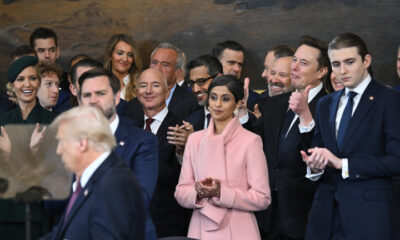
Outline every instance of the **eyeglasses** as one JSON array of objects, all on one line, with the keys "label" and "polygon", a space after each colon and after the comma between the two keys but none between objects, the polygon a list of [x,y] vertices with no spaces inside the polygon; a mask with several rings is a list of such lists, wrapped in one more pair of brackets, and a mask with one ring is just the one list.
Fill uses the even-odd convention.
[{"label": "eyeglasses", "polygon": [[188,84],[190,88],[193,88],[196,83],[199,86],[204,86],[206,82],[210,79],[214,78],[215,76],[216,75],[212,76],[211,76],[207,78],[200,78],[194,81],[190,80],[189,80]]}]

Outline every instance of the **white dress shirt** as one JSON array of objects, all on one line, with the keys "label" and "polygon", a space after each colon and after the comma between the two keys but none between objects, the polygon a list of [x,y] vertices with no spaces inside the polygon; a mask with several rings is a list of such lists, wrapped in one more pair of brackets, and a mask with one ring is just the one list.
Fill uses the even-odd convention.
[{"label": "white dress shirt", "polygon": [[[81,178],[79,179],[82,189],[83,189],[91,177],[97,169],[106,159],[110,154],[112,152],[108,151],[102,154],[87,167],[86,168],[83,172]],[[77,185],[77,181],[76,181],[72,184],[72,188],[73,192],[75,192]]]},{"label": "white dress shirt", "polygon": [[[166,107],[154,116],[152,117],[154,120],[150,125],[151,132],[155,135],[157,134],[158,130],[166,116],[167,116],[168,112],[168,108]],[[145,114],[144,117],[145,122],[150,117],[147,117]],[[145,123],[143,128],[144,130],[146,127],[146,123]]]}]

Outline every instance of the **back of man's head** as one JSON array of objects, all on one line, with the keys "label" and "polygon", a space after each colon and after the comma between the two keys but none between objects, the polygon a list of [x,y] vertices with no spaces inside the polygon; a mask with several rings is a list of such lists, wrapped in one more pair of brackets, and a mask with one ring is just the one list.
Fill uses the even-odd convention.
[{"label": "back of man's head", "polygon": [[245,49],[240,43],[230,40],[226,40],[228,41],[221,42],[216,45],[212,50],[212,55],[217,58],[220,59],[222,54],[223,53],[225,49],[231,49],[229,50],[239,51],[244,53]]},{"label": "back of man's head", "polygon": [[35,48],[35,40],[38,39],[42,39],[53,38],[56,46],[58,46],[58,41],[56,33],[52,30],[48,28],[40,27],[34,30],[30,37],[30,46],[31,48]]},{"label": "back of man's head", "polygon": [[36,56],[37,58],[37,54],[35,50],[27,45],[22,45],[18,47],[11,53],[10,57],[12,62],[19,58],[23,56]]},{"label": "back of man's head", "polygon": [[70,73],[71,75],[71,83],[75,86],[77,86],[77,82],[79,77],[78,74],[78,68],[82,67],[93,68],[91,69],[99,68],[103,68],[103,67],[102,63],[94,59],[90,58],[85,58],[87,59],[83,59],[77,63],[73,66]]},{"label": "back of man's head", "polygon": [[191,70],[197,67],[204,66],[208,69],[207,73],[211,76],[215,76],[223,73],[223,69],[222,65],[219,60],[215,57],[210,55],[202,55],[190,61],[187,65],[187,71],[189,74]]}]

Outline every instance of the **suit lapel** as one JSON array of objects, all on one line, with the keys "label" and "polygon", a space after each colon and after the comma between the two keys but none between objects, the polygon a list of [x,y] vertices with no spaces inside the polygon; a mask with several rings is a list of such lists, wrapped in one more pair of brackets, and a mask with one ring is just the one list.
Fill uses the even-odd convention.
[{"label": "suit lapel", "polygon": [[117,145],[114,150],[117,154],[118,155],[122,158],[126,148],[125,147],[126,144],[129,139],[127,135],[127,132],[129,132],[124,130],[126,130],[123,123],[121,122],[121,118],[115,133],[116,143]]},{"label": "suit lapel", "polygon": [[115,162],[112,160],[116,158],[116,154],[112,152],[107,158],[96,170],[90,178],[88,182],[85,187],[81,190],[67,217],[65,219],[66,209],[64,212],[63,217],[61,221],[63,221],[60,229],[57,234],[57,238],[55,239],[58,239],[58,237],[63,235],[66,229],[73,219],[74,217],[82,206],[83,206],[85,202],[89,197],[95,184],[103,175]]},{"label": "suit lapel", "polygon": [[342,89],[334,95],[332,102],[332,104],[330,104],[329,113],[329,118],[328,122],[329,128],[329,132],[331,135],[335,144],[332,144],[332,145],[335,149],[332,151],[336,153],[338,150],[336,136],[336,119],[339,102],[344,90],[345,89]]},{"label": "suit lapel", "polygon": [[366,89],[361,97],[360,101],[352,117],[346,130],[346,131],[343,142],[343,146],[346,146],[351,139],[352,137],[363,120],[365,120],[365,116],[369,111],[374,104],[375,102],[374,100],[376,96],[376,83],[372,80]]},{"label": "suit lapel", "polygon": [[183,90],[179,87],[180,86],[176,84],[176,86],[174,92],[168,105],[168,109],[171,111],[175,112],[179,112],[182,107],[182,100],[183,98],[181,90]]}]

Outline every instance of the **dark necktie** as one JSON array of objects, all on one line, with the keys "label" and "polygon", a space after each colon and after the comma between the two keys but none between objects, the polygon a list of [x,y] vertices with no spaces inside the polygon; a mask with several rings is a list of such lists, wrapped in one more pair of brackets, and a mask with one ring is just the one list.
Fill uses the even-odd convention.
[{"label": "dark necktie", "polygon": [[68,204],[67,211],[65,217],[66,219],[68,215],[78,196],[82,189],[80,182],[81,181],[77,181],[76,184],[77,184],[76,188],[71,197]]},{"label": "dark necktie", "polygon": [[348,94],[348,100],[341,118],[337,135],[337,145],[340,151],[342,149],[343,145],[344,136],[349,123],[352,116],[353,104],[353,99],[357,94],[356,92],[350,91]]},{"label": "dark necktie", "polygon": [[156,119],[149,118],[145,120],[146,124],[145,126],[145,130],[152,132],[151,131],[151,127],[150,129],[151,122],[152,124],[155,120]]},{"label": "dark necktie", "polygon": [[206,116],[207,120],[207,127],[208,127],[210,123],[211,115],[209,112]]},{"label": "dark necktie", "polygon": [[288,109],[288,111],[286,113],[283,124],[282,125],[280,133],[279,142],[278,144],[279,148],[280,148],[285,140],[291,124],[295,116],[295,113],[290,109]]}]

